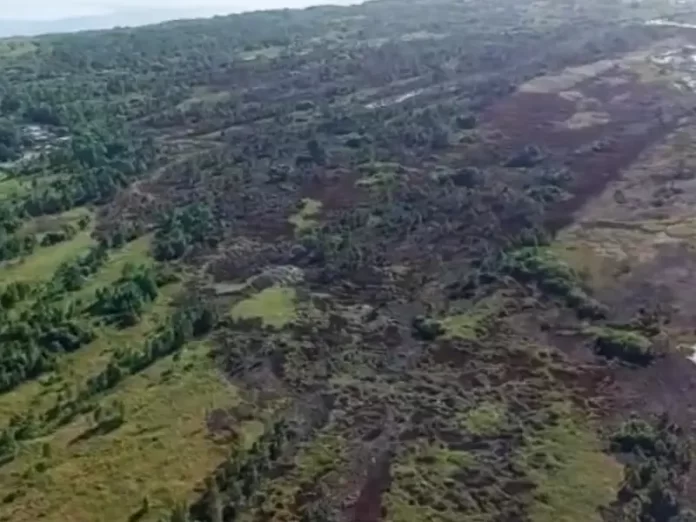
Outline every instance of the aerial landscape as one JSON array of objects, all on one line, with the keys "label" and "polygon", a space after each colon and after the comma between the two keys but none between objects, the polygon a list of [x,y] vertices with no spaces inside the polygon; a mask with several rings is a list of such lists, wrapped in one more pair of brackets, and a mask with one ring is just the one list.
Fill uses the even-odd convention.
[{"label": "aerial landscape", "polygon": [[356,5],[261,11],[140,27],[0,39],[0,522],[696,522],[696,466],[691,466],[696,414],[696,3],[676,0],[375,0]]}]

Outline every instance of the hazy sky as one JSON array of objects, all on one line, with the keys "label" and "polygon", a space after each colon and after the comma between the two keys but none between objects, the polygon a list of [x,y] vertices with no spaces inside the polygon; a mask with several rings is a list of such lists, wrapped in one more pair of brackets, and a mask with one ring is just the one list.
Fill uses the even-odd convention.
[{"label": "hazy sky", "polygon": [[[218,10],[221,14],[248,10],[269,9],[287,7],[306,7],[310,5],[327,4],[344,4],[355,3],[348,0],[17,0],[10,0],[7,5],[3,5],[0,11],[0,19],[18,19],[45,20],[65,18],[80,16],[108,14],[121,10],[154,8],[165,9],[181,9],[201,8],[202,14],[208,14],[212,8]],[[7,0],[0,0],[0,4],[5,4]]]}]

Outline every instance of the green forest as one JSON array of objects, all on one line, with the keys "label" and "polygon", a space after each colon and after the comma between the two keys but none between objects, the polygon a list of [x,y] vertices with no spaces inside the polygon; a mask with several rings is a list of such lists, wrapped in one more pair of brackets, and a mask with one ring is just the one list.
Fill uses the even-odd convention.
[{"label": "green forest", "polygon": [[696,468],[691,467],[696,408],[696,147],[696,13],[687,3],[665,0],[373,0],[358,5],[263,11],[148,26],[0,39],[0,522],[696,522]]}]

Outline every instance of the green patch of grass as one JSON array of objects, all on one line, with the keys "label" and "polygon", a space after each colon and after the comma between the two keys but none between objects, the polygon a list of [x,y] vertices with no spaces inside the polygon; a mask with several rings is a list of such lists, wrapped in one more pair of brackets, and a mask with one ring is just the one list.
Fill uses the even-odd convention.
[{"label": "green patch of grass", "polygon": [[187,110],[198,104],[213,105],[223,102],[230,99],[232,95],[232,93],[228,91],[219,91],[213,90],[207,87],[199,87],[194,89],[191,97],[185,100],[176,107],[181,110]]},{"label": "green patch of grass", "polygon": [[308,198],[302,199],[302,206],[297,213],[293,215],[289,218],[289,222],[295,227],[296,232],[303,232],[316,226],[318,222],[316,218],[322,208],[322,202]]},{"label": "green patch of grass", "polygon": [[531,508],[531,521],[536,522],[601,522],[599,508],[610,504],[616,497],[616,490],[623,477],[623,467],[614,459],[602,451],[602,445],[590,426],[583,420],[575,417],[568,406],[558,407],[559,420],[556,424],[545,429],[528,441],[517,459],[517,464],[526,470],[537,485],[534,502]]},{"label": "green patch of grass", "polygon": [[12,175],[9,173],[0,170],[0,200],[6,200],[19,198],[27,195],[32,192],[35,188],[44,186],[55,180],[63,176],[61,175],[31,176],[29,177],[25,176],[21,177]]},{"label": "green patch of grass", "polygon": [[286,325],[295,320],[297,316],[296,302],[296,291],[291,288],[275,286],[266,289],[249,298],[242,301],[236,304],[231,311],[231,315],[233,319],[238,320],[260,318],[265,325],[277,328],[281,328]]},{"label": "green patch of grass", "polygon": [[404,168],[398,163],[382,162],[375,162],[361,169],[363,176],[356,181],[356,186],[360,187],[373,189],[377,190],[386,188],[394,184],[397,180],[399,171]]},{"label": "green patch of grass", "polygon": [[110,285],[119,279],[123,272],[124,267],[129,264],[137,266],[143,265],[151,266],[155,263],[150,254],[150,246],[152,237],[148,235],[139,238],[127,244],[118,250],[109,252],[109,258],[105,266],[100,269],[89,281],[87,285],[73,295],[73,299],[89,300],[93,297],[96,290],[102,287]]},{"label": "green patch of grass", "polygon": [[[206,412],[216,408],[230,408],[239,402],[237,391],[215,368],[209,356],[209,345],[199,342],[188,346],[178,361],[171,357],[160,361],[144,372],[122,382],[102,403],[106,405],[117,400],[125,405],[125,424],[110,433],[79,440],[94,424],[83,416],[61,429],[49,438],[41,440],[34,452],[26,451],[7,467],[8,474],[0,486],[0,498],[12,492],[23,491],[25,495],[11,503],[0,506],[0,515],[17,522],[36,520],[90,522],[97,520],[125,520],[140,507],[143,498],[147,497],[151,507],[144,520],[158,520],[170,511],[172,504],[183,500],[191,501],[195,495],[190,485],[202,482],[226,457],[228,449],[211,438],[205,424]],[[46,470],[40,473],[25,473],[34,468],[38,459],[38,446],[50,443],[51,457],[44,458]],[[247,424],[235,426],[242,437]],[[256,430],[255,422],[249,426]]]},{"label": "green patch of grass", "polygon": [[36,52],[38,46],[29,39],[23,38],[10,38],[8,39],[3,39],[0,43],[0,58],[15,58]]},{"label": "green patch of grass", "polygon": [[504,405],[491,402],[486,402],[467,413],[462,423],[462,427],[470,433],[480,436],[487,436],[494,435],[498,430],[505,418],[506,412]]},{"label": "green patch of grass", "polygon": [[[401,456],[397,458],[392,468],[392,484],[390,490],[384,496],[388,522],[453,522],[457,520],[465,520],[458,506],[443,495],[457,483],[453,477],[456,473],[469,469],[475,462],[474,456],[466,451],[452,450],[439,443],[433,443],[429,441],[419,440],[409,445]],[[470,498],[464,493],[465,498]]]},{"label": "green patch of grass", "polygon": [[172,299],[182,291],[182,283],[162,287],[157,298],[146,311],[139,323],[131,328],[119,329],[109,326],[98,327],[95,331],[97,337],[92,343],[77,351],[61,357],[57,371],[40,379],[27,382],[12,391],[0,395],[0,427],[5,426],[14,415],[21,415],[31,410],[38,413],[46,411],[54,405],[59,394],[85,384],[88,378],[100,373],[109,361],[116,350],[141,343],[163,322],[172,310]]},{"label": "green patch of grass", "polygon": [[27,194],[30,190],[31,186],[25,181],[19,178],[10,176],[7,173],[0,171],[0,199],[13,199]]},{"label": "green patch of grass", "polygon": [[[23,224],[21,231],[25,233],[41,234],[46,232],[59,230],[63,227],[70,226],[77,228],[81,219],[86,217],[92,220],[93,214],[88,208],[80,207],[62,213],[57,215],[42,216],[29,220]],[[93,224],[88,227],[90,232],[93,230]]]},{"label": "green patch of grass", "polygon": [[267,59],[271,59],[279,57],[282,52],[287,48],[283,46],[270,46],[264,48],[251,50],[242,52],[238,55],[239,59],[246,61],[251,61],[264,58]]},{"label": "green patch of grass", "polygon": [[467,340],[477,340],[486,330],[484,323],[489,313],[481,312],[468,313],[470,314],[465,313],[447,317],[440,322],[445,330],[445,336],[449,338],[455,338]]},{"label": "green patch of grass", "polygon": [[75,259],[97,243],[91,237],[91,228],[80,232],[70,240],[46,247],[39,247],[30,255],[23,258],[0,265],[0,278],[8,283],[14,281],[35,282],[48,281],[61,264]]},{"label": "green patch of grass", "polygon": [[472,341],[479,339],[486,334],[491,322],[504,304],[504,297],[498,294],[495,294],[474,303],[462,302],[456,307],[450,315],[442,319],[440,323],[445,331],[445,337]]},{"label": "green patch of grass", "polygon": [[89,376],[99,373],[106,365],[115,351],[131,345],[138,345],[143,343],[149,334],[155,331],[157,327],[164,323],[174,308],[172,301],[180,294],[183,288],[183,283],[168,285],[159,289],[159,293],[155,301],[148,306],[140,321],[134,326],[123,329],[108,325],[104,325],[95,327],[96,339],[90,346],[63,359],[59,368],[59,373],[65,381],[76,380],[81,383]]}]

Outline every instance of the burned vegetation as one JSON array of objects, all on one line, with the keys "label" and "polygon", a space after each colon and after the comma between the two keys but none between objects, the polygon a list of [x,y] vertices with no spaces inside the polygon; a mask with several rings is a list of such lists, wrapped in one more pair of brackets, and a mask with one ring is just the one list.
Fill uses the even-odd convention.
[{"label": "burned vegetation", "polygon": [[0,520],[264,522],[685,522],[695,520],[690,446],[696,402],[692,286],[696,220],[691,143],[696,103],[696,34],[684,5],[656,2],[376,1],[357,6],[264,12],[138,28],[0,41],[0,362]]}]

